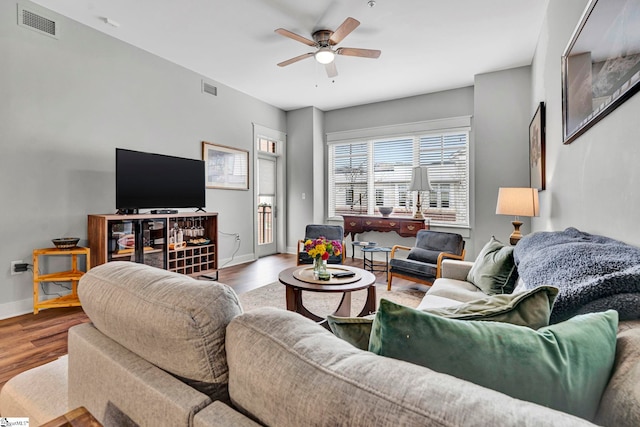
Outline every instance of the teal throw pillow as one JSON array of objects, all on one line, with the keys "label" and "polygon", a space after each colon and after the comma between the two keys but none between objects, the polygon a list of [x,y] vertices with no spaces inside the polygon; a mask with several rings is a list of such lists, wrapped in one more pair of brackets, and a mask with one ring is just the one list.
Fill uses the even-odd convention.
[{"label": "teal throw pillow", "polygon": [[496,322],[478,322],[450,319],[402,306],[386,300],[381,300],[380,308],[375,317],[371,334],[369,350],[377,354],[407,361],[493,389],[519,399],[533,402],[590,420],[594,417],[611,372],[615,356],[618,316],[616,310],[580,315],[563,322],[535,330],[520,326]]},{"label": "teal throw pillow", "polygon": [[472,267],[467,276],[467,281],[473,284],[485,293],[489,295],[511,293],[514,288],[518,278],[518,275],[513,255],[514,247],[505,245],[493,237],[490,241],[485,245],[478,255]]},{"label": "teal throw pillow", "polygon": [[[425,311],[445,317],[467,320],[490,321],[505,322],[537,329],[548,325],[553,304],[558,293],[558,289],[550,286],[543,286],[519,293],[489,296],[481,299],[450,307],[425,309]],[[371,330],[375,315],[360,317],[340,317],[331,315],[327,317],[330,328],[335,335],[357,347],[364,350],[368,349]]]}]

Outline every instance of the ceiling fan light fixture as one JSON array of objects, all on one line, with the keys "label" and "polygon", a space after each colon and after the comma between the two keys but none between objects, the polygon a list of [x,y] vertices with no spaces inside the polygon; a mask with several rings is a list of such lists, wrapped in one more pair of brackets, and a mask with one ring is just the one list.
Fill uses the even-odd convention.
[{"label": "ceiling fan light fixture", "polygon": [[331,48],[329,47],[321,47],[315,54],[315,59],[321,64],[326,64],[324,65],[331,63],[335,58],[335,54]]}]

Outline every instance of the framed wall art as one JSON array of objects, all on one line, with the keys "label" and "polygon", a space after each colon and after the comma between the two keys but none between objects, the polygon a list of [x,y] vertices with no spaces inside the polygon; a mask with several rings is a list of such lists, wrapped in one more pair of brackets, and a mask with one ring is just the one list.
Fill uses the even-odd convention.
[{"label": "framed wall art", "polygon": [[206,184],[207,188],[231,189],[236,190],[249,190],[249,155],[248,151],[226,146],[211,143],[204,141],[202,142],[203,158],[205,162]]},{"label": "framed wall art", "polygon": [[542,101],[538,106],[529,127],[529,142],[530,164],[530,187],[535,188],[542,192],[545,188],[545,106]]},{"label": "framed wall art", "polygon": [[562,99],[563,121],[563,140],[565,144],[570,143],[628,99],[640,89],[640,3],[636,0],[591,0],[586,9],[562,57]]}]

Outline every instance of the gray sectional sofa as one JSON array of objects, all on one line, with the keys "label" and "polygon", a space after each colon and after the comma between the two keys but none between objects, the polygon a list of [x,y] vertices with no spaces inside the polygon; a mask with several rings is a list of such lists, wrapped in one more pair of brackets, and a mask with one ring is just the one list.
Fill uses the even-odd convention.
[{"label": "gray sectional sofa", "polygon": [[[640,426],[639,378],[640,330],[621,323],[614,369],[594,420],[587,420],[519,399],[418,365],[360,350],[296,313],[266,307],[243,313],[235,293],[224,284],[197,281],[188,277],[133,263],[113,262],[93,268],[82,278],[79,288],[80,298],[91,322],[70,328],[68,361],[63,359],[24,373],[10,380],[0,394],[1,416],[30,416],[34,426],[78,406],[84,406],[106,426],[335,426],[340,425],[363,426],[558,426],[603,425]],[[442,306],[480,296],[464,279],[468,263],[451,263],[442,272],[455,276],[439,279],[425,297],[424,304]],[[40,392],[43,379],[48,380],[45,393]]]}]

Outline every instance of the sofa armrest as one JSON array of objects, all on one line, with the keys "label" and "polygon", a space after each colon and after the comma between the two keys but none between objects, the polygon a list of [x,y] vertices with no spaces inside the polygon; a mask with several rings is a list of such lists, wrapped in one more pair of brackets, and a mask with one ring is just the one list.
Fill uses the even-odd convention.
[{"label": "sofa armrest", "polygon": [[600,425],[605,425],[630,427],[640,425],[640,328],[634,327],[627,328],[622,321],[616,344],[616,355],[612,374],[601,400],[595,422]]},{"label": "sofa armrest", "polygon": [[465,250],[463,250],[461,255],[458,255],[446,252],[443,252],[439,254],[437,262],[436,277],[437,278],[443,277],[442,276],[442,263],[445,259],[458,260],[464,260],[465,256]]},{"label": "sofa armrest", "polygon": [[68,373],[68,399],[70,408],[84,406],[104,425],[153,425],[190,426],[196,413],[211,403],[211,398],[191,387],[105,336],[90,323],[86,323],[69,328],[68,339],[69,362]]},{"label": "sofa armrest", "polygon": [[466,281],[467,276],[472,267],[474,263],[470,261],[466,261],[449,259],[443,259],[441,267],[441,277],[446,278],[464,281]]}]

